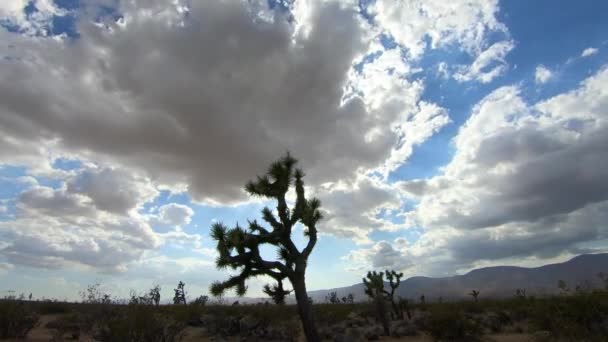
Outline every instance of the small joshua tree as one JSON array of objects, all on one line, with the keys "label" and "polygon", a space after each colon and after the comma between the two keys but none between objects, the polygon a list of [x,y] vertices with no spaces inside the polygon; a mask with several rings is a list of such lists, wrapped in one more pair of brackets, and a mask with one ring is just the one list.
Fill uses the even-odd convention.
[{"label": "small joshua tree", "polygon": [[524,299],[526,298],[526,289],[521,288],[517,288],[515,292],[515,295],[517,298]]},{"label": "small joshua tree", "polygon": [[480,293],[480,292],[476,290],[472,290],[469,294],[470,295],[473,297],[475,302],[479,301],[478,300],[478,297]]},{"label": "small joshua tree", "polygon": [[424,305],[426,301],[425,300],[425,296],[423,293],[420,297],[420,302],[423,306]]},{"label": "small joshua tree", "polygon": [[383,272],[372,271],[367,274],[366,278],[363,278],[363,282],[365,287],[365,294],[371,298],[374,302],[376,307],[376,313],[377,317],[381,322],[383,326],[384,332],[386,336],[390,336],[390,327],[386,309],[385,301],[386,291],[384,291],[384,276]]},{"label": "small joshua tree", "polygon": [[[306,290],[305,275],[308,259],[317,241],[317,223],[322,218],[319,199],[306,199],[303,180],[304,174],[300,169],[295,168],[297,161],[288,154],[271,164],[266,174],[246,184],[245,189],[249,195],[277,200],[277,218],[267,206],[262,211],[262,218],[272,229],[268,230],[256,221],[249,221],[249,229],[245,230],[239,226],[229,229],[221,223],[213,224],[210,235],[216,241],[219,254],[216,264],[219,269],[231,268],[240,272],[223,282],[215,282],[211,287],[211,293],[216,296],[221,295],[228,289],[235,288],[238,295],[244,295],[247,289],[246,280],[252,277],[266,275],[278,282],[287,279],[291,282],[298,306],[298,311],[307,341],[321,341],[314,323],[312,307]],[[298,223],[304,226],[308,242],[303,249],[299,250],[291,239],[292,229]],[[264,260],[260,254],[260,247],[265,244],[277,247],[278,260]],[[295,186],[296,199],[293,209],[287,208],[286,195],[291,185]]]},{"label": "small joshua tree", "polygon": [[161,289],[160,285],[156,285],[151,289],[150,290],[148,296],[154,304],[156,306],[158,306],[160,302],[160,293]]},{"label": "small joshua tree", "polygon": [[278,280],[276,285],[270,286],[270,284],[266,284],[263,289],[263,292],[270,296],[275,304],[280,305],[285,304],[285,297],[290,294],[293,290],[286,290],[283,288],[283,284],[282,280]]},{"label": "small joshua tree", "polygon": [[329,292],[325,297],[326,302],[328,302],[332,304],[339,304],[340,302],[339,298],[338,297],[337,292],[333,291],[334,292]]},{"label": "small joshua tree", "polygon": [[192,303],[198,306],[202,306],[201,307],[206,305],[209,299],[209,297],[205,295],[200,295],[202,296],[197,297]]},{"label": "small joshua tree", "polygon": [[178,284],[178,288],[174,289],[175,294],[173,299],[173,303],[177,305],[177,304],[181,304],[186,305],[185,291],[184,288],[185,284],[181,280]]},{"label": "small joshua tree", "polygon": [[349,304],[353,304],[354,302],[354,295],[351,293],[349,293],[347,297],[347,301]]},{"label": "small joshua tree", "polygon": [[399,287],[403,273],[398,273],[393,270],[386,270],[386,276],[389,283],[391,289],[390,292],[384,291],[386,294],[388,299],[390,300],[395,318],[403,319],[403,313],[400,309],[395,300],[394,295],[397,288]]}]

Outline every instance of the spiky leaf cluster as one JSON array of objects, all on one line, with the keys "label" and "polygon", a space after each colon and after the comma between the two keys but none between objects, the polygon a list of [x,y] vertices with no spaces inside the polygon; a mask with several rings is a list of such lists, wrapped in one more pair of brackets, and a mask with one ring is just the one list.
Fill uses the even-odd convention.
[{"label": "spiky leaf cluster", "polygon": [[[222,223],[215,223],[211,229],[211,236],[217,243],[218,257],[216,261],[217,268],[239,270],[239,274],[231,276],[228,280],[221,282],[215,282],[211,287],[211,293],[215,296],[220,296],[228,289],[235,288],[237,295],[243,295],[247,292],[246,280],[251,277],[266,275],[272,277],[279,283],[286,278],[292,280],[296,272],[304,272],[308,258],[317,241],[317,231],[316,224],[322,217],[320,210],[320,202],[317,198],[306,199],[303,179],[304,173],[295,167],[297,160],[288,154],[271,164],[265,175],[257,177],[255,181],[248,182],[245,187],[246,192],[252,196],[274,199],[276,203],[276,216],[268,206],[262,209],[262,219],[270,228],[269,230],[255,220],[248,222],[248,229],[241,228],[238,224],[233,228],[229,228]],[[292,228],[299,223],[305,227],[305,233],[309,240],[304,249],[300,251],[295,245],[291,239]],[[277,261],[264,260],[260,254],[260,247],[265,244],[277,247]],[[296,200],[293,209],[288,208],[286,200],[286,194],[291,186],[295,186]]]},{"label": "spiky leaf cluster", "polygon": [[367,273],[367,277],[362,279],[365,287],[365,294],[371,298],[376,298],[379,296],[383,296],[385,291],[384,290],[384,273],[382,272],[371,271]]},{"label": "spiky leaf cluster", "polygon": [[385,274],[386,274],[387,279],[391,288],[391,292],[388,294],[391,300],[393,300],[395,291],[399,286],[404,273],[399,273],[393,270],[386,270]]},{"label": "spiky leaf cluster", "polygon": [[293,290],[285,290],[283,286],[283,281],[279,280],[276,285],[271,286],[270,284],[266,284],[263,289],[263,292],[272,298],[273,302],[278,305],[285,304],[285,297],[289,295]]}]

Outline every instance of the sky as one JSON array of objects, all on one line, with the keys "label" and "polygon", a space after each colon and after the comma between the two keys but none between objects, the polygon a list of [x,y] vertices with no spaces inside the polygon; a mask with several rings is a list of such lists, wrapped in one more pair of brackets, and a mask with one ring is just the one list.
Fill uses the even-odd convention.
[{"label": "sky", "polygon": [[[77,300],[88,284],[100,283],[103,290],[121,298],[159,284],[166,299],[181,279],[190,297],[207,294],[211,282],[228,278],[228,271],[215,270],[216,249],[208,233],[213,222],[244,225],[274,203],[248,197],[242,187],[288,150],[304,169],[307,194],[321,199],[324,218],[318,225],[320,236],[306,272],[308,290],[324,289],[357,284],[368,270],[396,269],[410,276],[449,276],[492,265],[536,266],[565,260],[577,254],[608,251],[608,22],[604,17],[608,3],[599,1],[396,0],[233,0],[211,1],[165,0],[4,0],[0,2],[0,296],[10,291],[48,298]],[[247,296],[259,296],[267,278],[251,279]],[[300,246],[306,241],[301,230],[294,231],[294,240]]]}]

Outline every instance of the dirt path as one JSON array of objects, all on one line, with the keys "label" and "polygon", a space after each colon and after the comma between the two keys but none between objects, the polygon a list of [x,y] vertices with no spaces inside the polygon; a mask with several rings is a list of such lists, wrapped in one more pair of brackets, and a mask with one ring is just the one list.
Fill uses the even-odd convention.
[{"label": "dirt path", "polygon": [[53,331],[45,327],[50,322],[56,320],[63,315],[57,314],[54,315],[44,315],[40,316],[39,320],[35,325],[28,333],[25,340],[28,341],[49,341],[53,339]]}]

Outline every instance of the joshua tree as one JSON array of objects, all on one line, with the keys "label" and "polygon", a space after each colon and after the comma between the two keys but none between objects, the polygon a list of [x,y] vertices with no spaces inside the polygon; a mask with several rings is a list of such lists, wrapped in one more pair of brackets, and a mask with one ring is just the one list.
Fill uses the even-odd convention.
[{"label": "joshua tree", "polygon": [[378,272],[374,271],[372,272],[368,272],[367,277],[362,279],[365,287],[365,294],[374,300],[376,308],[376,313],[378,318],[381,322],[383,326],[384,332],[386,336],[390,336],[390,327],[389,322],[386,311],[385,300],[386,292],[384,289],[384,276],[383,272]]},{"label": "joshua tree", "polygon": [[284,290],[282,280],[278,280],[278,284],[271,287],[269,284],[266,284],[263,289],[263,292],[270,296],[275,304],[276,304],[280,305],[285,304],[285,297],[290,294],[293,290]]},{"label": "joshua tree", "polygon": [[184,288],[185,284],[181,281],[180,281],[177,288],[175,289],[174,290],[175,294],[173,299],[173,303],[176,304],[182,304],[186,305],[185,291]]},{"label": "joshua tree", "polygon": [[354,302],[354,295],[351,293],[349,293],[347,297],[347,301],[349,304],[353,304]]},{"label": "joshua tree", "polygon": [[160,302],[160,293],[161,289],[160,285],[155,285],[150,291],[148,295],[155,306],[158,306]]},{"label": "joshua tree", "polygon": [[521,288],[517,288],[515,292],[515,296],[518,298],[525,299],[526,297],[526,289]]},{"label": "joshua tree", "polygon": [[386,270],[386,276],[389,282],[391,288],[390,292],[384,291],[391,303],[393,311],[395,318],[403,319],[403,313],[400,308],[395,301],[394,295],[397,288],[399,287],[402,276],[403,278],[403,273],[398,273],[393,270]]},{"label": "joshua tree", "polygon": [[209,297],[205,295],[201,295],[192,302],[190,303],[192,303],[199,306],[205,306],[207,303],[209,299]]},{"label": "joshua tree", "polygon": [[[215,282],[211,287],[211,294],[220,296],[226,289],[235,288],[238,295],[244,295],[247,289],[246,280],[251,277],[266,275],[278,282],[287,278],[293,287],[304,332],[308,341],[321,341],[315,326],[312,309],[306,289],[305,276],[308,259],[317,241],[317,223],[322,218],[319,199],[306,200],[303,179],[304,173],[295,167],[297,161],[288,154],[271,164],[266,175],[258,176],[255,181],[248,182],[245,189],[249,195],[273,199],[277,202],[277,218],[267,206],[262,211],[262,218],[272,229],[268,230],[254,220],[249,222],[249,229],[245,230],[239,226],[229,229],[221,223],[213,224],[210,235],[216,241],[219,254],[216,264],[218,268],[223,269],[229,267],[234,270],[238,269],[240,273],[223,282]],[[292,228],[299,223],[304,226],[308,242],[302,250],[298,249],[291,238]],[[265,244],[276,246],[278,253],[278,260],[269,261],[262,258],[260,254],[260,246]],[[286,194],[293,183],[295,187],[296,198],[294,207],[290,210],[287,205]]]},{"label": "joshua tree", "polygon": [[423,306],[425,303],[425,296],[423,293],[420,297],[420,302]]},{"label": "joshua tree", "polygon": [[412,317],[411,314],[409,307],[409,302],[407,299],[400,297],[399,296],[398,305],[399,308],[402,316],[404,311],[405,311],[409,320],[411,320]]},{"label": "joshua tree", "polygon": [[476,290],[472,290],[469,294],[470,295],[473,297],[475,302],[479,301],[478,300],[478,297],[480,293],[480,292]]},{"label": "joshua tree", "polygon": [[326,302],[328,302],[332,304],[339,304],[340,302],[339,298],[338,297],[337,292],[333,291],[335,292],[329,292],[325,297]]}]

